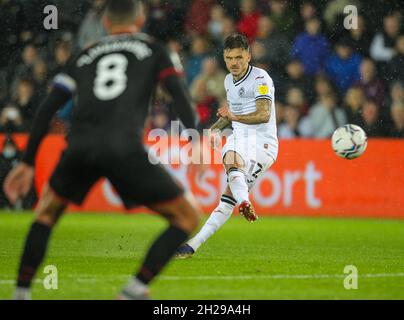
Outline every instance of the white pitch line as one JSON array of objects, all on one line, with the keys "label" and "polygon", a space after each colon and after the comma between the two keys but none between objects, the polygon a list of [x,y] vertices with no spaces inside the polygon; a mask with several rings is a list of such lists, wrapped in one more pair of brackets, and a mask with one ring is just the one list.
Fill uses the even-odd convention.
[{"label": "white pitch line", "polygon": [[[344,278],[348,275],[344,274],[312,274],[314,275],[307,274],[303,275],[295,274],[276,274],[272,275],[238,275],[230,276],[232,275],[222,276],[218,275],[212,276],[186,276],[182,277],[178,276],[163,276],[159,279],[166,280],[172,280],[176,281],[181,280],[238,280],[271,279],[316,279],[339,278]],[[358,274],[358,278],[372,278],[395,277],[404,277],[404,273],[381,273],[379,274]]]},{"label": "white pitch line", "polygon": [[[348,275],[342,274],[275,274],[271,275],[218,275],[184,276],[161,276],[156,279],[163,281],[177,281],[188,280],[192,281],[205,280],[224,280],[228,281],[241,280],[288,279],[331,279],[344,278]],[[104,282],[110,280],[124,280],[129,279],[132,275],[118,275],[116,276],[105,276],[101,278],[89,277],[80,277],[68,276],[72,281],[83,282]],[[387,278],[404,277],[404,273],[379,273],[375,274],[359,274],[357,278]],[[11,285],[15,284],[15,280],[0,280],[0,284],[7,284]],[[35,279],[34,283],[42,283],[43,279]]]}]

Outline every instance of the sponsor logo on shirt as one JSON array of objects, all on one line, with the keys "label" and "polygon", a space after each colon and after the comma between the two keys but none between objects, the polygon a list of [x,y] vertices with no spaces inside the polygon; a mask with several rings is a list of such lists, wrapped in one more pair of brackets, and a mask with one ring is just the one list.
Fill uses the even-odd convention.
[{"label": "sponsor logo on shirt", "polygon": [[258,92],[262,95],[268,94],[269,90],[267,84],[261,84],[263,85],[259,85],[258,88]]}]

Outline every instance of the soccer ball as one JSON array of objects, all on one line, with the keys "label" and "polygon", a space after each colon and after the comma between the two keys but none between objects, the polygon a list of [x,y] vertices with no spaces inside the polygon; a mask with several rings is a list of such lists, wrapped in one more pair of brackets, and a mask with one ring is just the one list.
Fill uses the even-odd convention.
[{"label": "soccer ball", "polygon": [[352,124],[348,124],[341,127],[337,128],[334,132],[332,136],[332,147],[335,153],[339,156],[343,158],[351,160],[356,158],[363,154],[366,149],[367,145],[367,138],[366,134],[362,128],[356,125]]}]

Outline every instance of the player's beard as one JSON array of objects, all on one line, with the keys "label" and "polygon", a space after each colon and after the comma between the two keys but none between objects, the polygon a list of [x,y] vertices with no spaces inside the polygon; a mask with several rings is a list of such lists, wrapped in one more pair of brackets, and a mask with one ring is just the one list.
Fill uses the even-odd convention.
[{"label": "player's beard", "polygon": [[248,69],[248,64],[244,69],[240,69],[242,70],[236,74],[233,71],[232,73],[233,77],[238,78],[237,80],[241,79],[244,76]]}]

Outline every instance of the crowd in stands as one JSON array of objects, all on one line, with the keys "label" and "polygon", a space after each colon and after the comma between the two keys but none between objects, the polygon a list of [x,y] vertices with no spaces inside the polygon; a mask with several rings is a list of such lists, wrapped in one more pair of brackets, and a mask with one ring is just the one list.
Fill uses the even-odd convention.
[{"label": "crowd in stands", "polygon": [[[274,81],[276,93],[276,106],[279,138],[301,137],[328,138],[337,127],[347,123],[359,124],[372,137],[404,137],[404,2],[400,0],[381,1],[349,0],[305,0],[297,1],[275,0],[150,0],[146,2],[149,17],[143,30],[165,43],[177,68],[182,70],[201,121],[201,128],[208,128],[216,119],[216,110],[227,101],[223,81],[227,72],[223,60],[223,40],[231,33],[240,32],[246,35],[250,41],[253,65],[266,69]],[[45,1],[41,0],[0,0],[0,17],[3,27],[0,37],[0,131],[26,132],[30,128],[35,111],[49,88],[52,77],[59,72],[74,53],[91,45],[106,34],[101,19],[106,0]],[[171,99],[164,90],[158,89],[147,127],[169,129],[171,120],[176,117],[170,110]],[[52,2],[59,8],[59,30],[45,30],[39,21],[43,21],[43,11],[37,9]],[[58,114],[52,125],[52,132],[65,132],[73,105],[70,101]],[[345,5],[355,5],[358,9],[357,28],[344,29]]]}]

